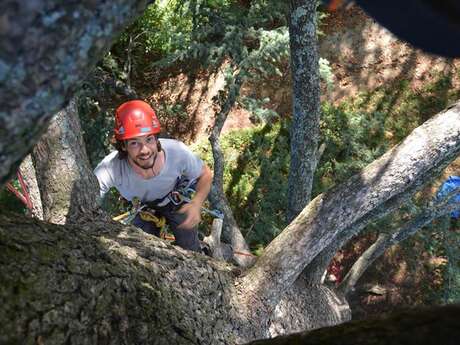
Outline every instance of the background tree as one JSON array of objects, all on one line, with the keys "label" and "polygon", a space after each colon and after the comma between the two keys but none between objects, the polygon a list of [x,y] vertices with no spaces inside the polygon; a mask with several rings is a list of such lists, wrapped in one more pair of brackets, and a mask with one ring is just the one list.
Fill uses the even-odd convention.
[{"label": "background tree", "polygon": [[27,187],[27,192],[29,195],[32,205],[32,209],[29,211],[32,216],[37,218],[43,220],[43,210],[42,203],[40,195],[40,191],[37,182],[36,174],[31,155],[27,155],[22,162],[20,166],[19,171],[22,175],[25,183]]},{"label": "background tree", "polygon": [[318,24],[317,11],[317,0],[294,0],[290,2],[289,23],[290,50],[293,85],[293,105],[291,135],[291,160],[289,172],[287,219],[288,223],[292,221],[309,202],[318,158],[317,155],[319,138],[320,110],[319,52],[317,38]]},{"label": "background tree", "polygon": [[60,111],[53,117],[52,122],[47,131],[36,145],[32,154],[39,188],[43,205],[43,219],[49,223],[63,224],[77,220],[85,214],[89,215],[98,210],[98,195],[99,185],[90,167],[81,133],[81,129],[75,99],[71,99],[66,108]]}]

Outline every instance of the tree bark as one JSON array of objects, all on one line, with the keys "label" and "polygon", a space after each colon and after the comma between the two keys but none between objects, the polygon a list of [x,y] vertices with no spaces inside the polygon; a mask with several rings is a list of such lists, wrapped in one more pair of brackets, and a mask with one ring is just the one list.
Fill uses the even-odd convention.
[{"label": "tree bark", "polygon": [[0,219],[0,268],[2,279],[0,290],[2,310],[0,317],[0,343],[91,344],[190,344],[222,344],[239,343],[252,337],[241,332],[242,339],[236,338],[240,325],[231,301],[232,271],[231,267],[203,256],[178,249],[133,227],[123,227],[119,224],[101,222],[79,227],[53,225],[19,217],[2,215]]},{"label": "tree bark", "polygon": [[317,153],[319,137],[320,103],[319,56],[319,51],[317,39],[317,17],[316,10],[317,0],[290,0],[289,24],[291,65],[293,89],[293,110],[291,132],[291,147],[290,154],[291,158],[288,182],[288,197],[287,218],[288,224],[303,210],[310,200],[313,179],[317,164]]},{"label": "tree bark", "polygon": [[[264,310],[258,310],[258,303],[241,304],[240,294],[244,294],[234,278],[240,274],[240,269],[221,261],[173,246],[134,227],[108,221],[74,225],[56,225],[14,214],[0,214],[0,302],[2,309],[0,316],[0,343],[94,344],[239,344],[283,332],[283,327],[294,329],[315,328],[337,320],[331,313],[327,302],[332,293],[324,289],[308,291],[300,286],[285,296],[290,305],[305,306],[285,315],[273,315]],[[260,315],[259,319],[245,319],[243,312],[248,308],[254,310],[253,315]],[[302,323],[290,324],[289,320],[295,320],[298,312]],[[280,305],[280,312],[287,309]]]},{"label": "tree bark", "polygon": [[281,234],[271,242],[257,262],[240,280],[250,296],[257,296],[261,304],[271,309],[277,302],[285,287],[291,286],[305,267],[327,246],[353,225],[365,219],[372,219],[373,212],[390,203],[397,201],[401,202],[414,193],[417,188],[431,180],[444,167],[460,154],[460,105],[456,104],[447,110],[439,114],[416,129],[400,144],[366,167],[363,171],[332,190],[315,198]]},{"label": "tree bark", "polygon": [[4,185],[13,175],[20,163],[45,131],[53,115],[65,105],[76,86],[109,48],[113,39],[136,15],[141,13],[149,2],[148,0],[130,0],[67,2],[53,0],[41,1],[25,1],[12,0],[1,2],[2,24],[0,29],[2,40],[0,67],[0,103],[2,107],[0,114],[0,185]]},{"label": "tree bark", "polygon": [[99,186],[96,178],[91,170],[83,140],[75,101],[71,100],[66,108],[57,113],[47,131],[35,147],[32,154],[36,170],[36,174],[43,204],[44,220],[57,224],[64,224],[69,221],[78,220],[83,214],[87,214],[97,210],[97,201]]},{"label": "tree bark", "polygon": [[20,171],[23,177],[28,189],[28,191],[32,204],[31,216],[35,217],[39,219],[43,220],[43,210],[42,203],[38,186],[36,174],[31,155],[27,155],[23,161],[20,166]]}]

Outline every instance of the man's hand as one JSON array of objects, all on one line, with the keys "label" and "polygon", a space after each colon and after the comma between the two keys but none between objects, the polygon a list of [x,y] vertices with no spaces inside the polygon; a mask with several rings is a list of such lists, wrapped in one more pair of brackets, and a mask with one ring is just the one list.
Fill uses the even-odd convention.
[{"label": "man's hand", "polygon": [[196,185],[196,192],[191,202],[183,205],[178,211],[180,213],[185,213],[187,218],[177,227],[184,229],[190,230],[197,226],[201,220],[201,208],[211,188],[211,184],[213,178],[211,170],[204,164]]},{"label": "man's hand", "polygon": [[180,213],[185,213],[186,217],[185,219],[178,227],[183,229],[190,230],[192,229],[200,223],[201,219],[201,205],[197,204],[192,201],[192,202],[184,204],[178,211]]}]

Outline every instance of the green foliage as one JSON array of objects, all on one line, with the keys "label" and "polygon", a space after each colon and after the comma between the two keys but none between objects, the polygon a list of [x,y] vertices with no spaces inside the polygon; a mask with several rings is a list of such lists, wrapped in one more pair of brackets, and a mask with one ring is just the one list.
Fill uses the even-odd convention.
[{"label": "green foliage", "polygon": [[251,112],[252,115],[250,119],[255,123],[260,123],[258,122],[267,123],[273,123],[278,116],[276,112],[271,109],[264,107],[270,100],[267,98],[261,100],[250,97],[243,97],[240,101],[240,105],[245,109]]},{"label": "green foliage", "polygon": [[[169,28],[167,32],[172,36],[187,37],[187,43],[176,45],[163,55],[163,59],[155,63],[156,66],[167,66],[181,62],[198,61],[201,66],[206,67],[211,66],[218,67],[226,59],[230,59],[234,64],[246,69],[251,67],[263,69],[266,62],[278,59],[282,54],[286,54],[286,42],[288,42],[286,30],[278,30],[284,23],[283,9],[285,4],[273,1],[252,0],[250,8],[244,6],[238,1],[217,1],[196,0],[192,1],[184,1],[182,6],[183,12],[183,18],[187,18],[191,25],[179,27],[173,27],[174,31]],[[256,56],[249,58],[250,53],[256,51],[261,52]]]},{"label": "green foliage", "polygon": [[176,0],[165,0],[158,1],[148,6],[143,15],[127,30],[122,35],[118,43],[121,46],[127,47],[130,43],[134,41],[137,49],[142,51],[142,53],[165,56],[174,51],[190,44],[192,27],[193,23],[191,12],[189,8],[191,2]]},{"label": "green foliage", "polygon": [[450,74],[438,76],[433,82],[425,85],[420,89],[412,89],[406,80],[397,82],[393,85],[384,85],[372,91],[362,93],[351,99],[347,100],[336,106],[327,103],[323,103],[321,123],[322,140],[326,145],[326,149],[322,157],[317,170],[313,194],[315,195],[348,178],[385,152],[390,147],[398,143],[403,139],[414,129],[430,117],[448,106],[449,102],[456,100],[460,97],[460,92],[452,87]]},{"label": "green foliage", "polygon": [[336,183],[340,183],[359,171],[386,151],[389,146],[384,137],[384,130],[385,118],[384,114],[378,112],[372,113],[348,111],[343,106],[335,107],[325,102],[322,106],[322,113],[320,125],[321,131],[321,141],[327,146],[322,156],[315,175],[315,181],[312,195],[316,195],[326,190]]},{"label": "green foliage", "polygon": [[[441,76],[440,79],[418,91],[411,90],[406,83],[401,83],[396,91],[392,85],[364,94],[335,106],[328,103],[322,104],[321,135],[321,142],[327,146],[317,167],[313,190],[315,196],[342,182],[358,172],[368,164],[380,156],[410,132],[416,124],[423,122],[427,117],[442,109],[445,103],[457,95],[453,92],[441,102],[435,96],[435,103],[430,103],[434,96],[440,93],[444,93],[447,86],[446,77]],[[253,129],[233,132],[222,138],[222,146],[226,163],[224,176],[225,190],[238,222],[247,235],[252,248],[258,248],[266,244],[285,227],[284,220],[287,178],[289,166],[289,136],[288,125],[283,119],[274,124],[267,120],[266,124]],[[398,224],[402,224],[419,209],[420,204],[427,201],[418,195],[412,202],[408,202],[399,213],[370,225],[367,231],[374,230],[385,231]],[[198,149],[208,161],[212,163],[211,149],[202,143]],[[245,99],[247,108],[263,108],[263,102]],[[267,118],[262,111],[261,118]],[[429,113],[423,107],[429,107]]]},{"label": "green foliage", "polygon": [[332,69],[328,60],[325,59],[320,57],[319,62],[319,73],[321,78],[325,83],[326,85],[328,90],[332,88],[333,87],[333,83],[334,77]]},{"label": "green foliage", "polygon": [[78,104],[78,108],[84,140],[88,157],[92,168],[95,168],[98,163],[110,152],[111,148],[110,144],[111,140],[113,124],[113,113],[107,110],[103,110],[98,106],[98,102],[87,96],[79,99]]},{"label": "green foliage", "polygon": [[[221,139],[221,145],[226,161],[224,176],[225,191],[230,203],[233,207],[234,214],[251,247],[256,248],[267,244],[285,227],[284,204],[287,197],[287,180],[289,165],[289,138],[288,123],[280,122],[272,125],[268,124],[254,128],[230,133]],[[207,143],[197,144],[197,149],[208,163],[212,163],[211,151]]]},{"label": "green foliage", "polygon": [[133,91],[126,84],[126,75],[123,69],[113,55],[109,52],[95,68],[92,73],[82,84],[76,96],[78,112],[82,129],[82,132],[90,164],[94,168],[113,148],[111,144],[113,132],[115,107],[134,96],[128,93]]}]

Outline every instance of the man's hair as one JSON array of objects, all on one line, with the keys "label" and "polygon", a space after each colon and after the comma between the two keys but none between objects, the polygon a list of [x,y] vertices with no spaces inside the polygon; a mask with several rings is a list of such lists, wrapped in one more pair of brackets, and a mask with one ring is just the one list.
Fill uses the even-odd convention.
[{"label": "man's hair", "polygon": [[[125,145],[124,141],[115,139],[115,137],[113,137],[112,140],[112,144],[116,149],[118,152],[118,157],[121,161],[122,160],[127,158],[127,152],[123,149],[125,146]],[[157,149],[159,153],[162,150],[161,143],[160,143],[158,135],[154,135],[157,143]]]}]

